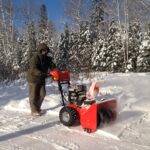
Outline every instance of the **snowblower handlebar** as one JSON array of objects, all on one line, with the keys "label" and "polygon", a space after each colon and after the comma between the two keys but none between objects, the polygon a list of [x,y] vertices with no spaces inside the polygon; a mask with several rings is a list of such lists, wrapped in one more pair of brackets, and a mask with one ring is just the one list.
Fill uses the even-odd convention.
[{"label": "snowblower handlebar", "polygon": [[51,75],[52,76],[54,81],[58,81],[61,82],[65,81],[69,82],[70,80],[70,75],[69,71],[50,71],[49,70],[48,75]]},{"label": "snowblower handlebar", "polygon": [[65,106],[65,104],[66,98],[65,98],[62,86],[63,84],[67,84],[69,89],[70,84],[70,72],[68,71],[55,71],[57,70],[48,72],[48,75],[52,76],[53,80],[58,82],[59,92],[60,90],[62,101],[62,105]]}]

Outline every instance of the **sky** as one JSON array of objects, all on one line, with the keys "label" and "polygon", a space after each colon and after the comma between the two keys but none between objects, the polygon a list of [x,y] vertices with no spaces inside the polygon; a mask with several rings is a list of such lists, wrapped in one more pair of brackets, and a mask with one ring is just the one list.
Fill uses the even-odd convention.
[{"label": "sky", "polygon": [[43,0],[43,3],[47,6],[47,10],[49,18],[53,20],[54,21],[56,21],[62,18],[63,16],[63,8],[64,10],[63,5],[63,0]]},{"label": "sky", "polygon": [[41,0],[41,2],[43,2],[46,6],[47,8],[48,18],[53,21],[57,29],[58,30],[62,30],[64,23],[65,19],[64,14],[64,0]]},{"label": "sky", "polygon": [[[31,9],[31,10],[36,8],[38,6],[32,6],[32,3],[33,1],[39,6],[43,4],[45,4],[46,5],[48,18],[53,21],[56,26],[57,29],[59,29],[65,17],[64,16],[64,1],[66,0],[13,0],[13,1],[15,5],[15,6],[19,7],[26,4],[29,5],[30,5]],[[15,20],[17,25],[23,24],[21,23],[22,19],[21,17],[20,19],[20,17],[16,12]],[[31,2],[31,6],[30,4]]]}]

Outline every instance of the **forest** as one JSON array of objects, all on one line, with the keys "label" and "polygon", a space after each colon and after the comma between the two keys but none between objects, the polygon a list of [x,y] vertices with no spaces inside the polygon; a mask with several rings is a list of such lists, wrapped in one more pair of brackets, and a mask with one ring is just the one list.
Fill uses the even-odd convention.
[{"label": "forest", "polygon": [[[115,73],[122,72],[150,72],[150,0],[69,0],[63,0],[64,12],[64,16],[56,25],[52,19],[48,17],[48,12],[47,7],[44,3],[34,0],[23,0],[20,6],[13,0],[0,0],[0,82],[8,80],[8,81],[18,79],[23,74],[24,76],[28,68],[29,62],[32,56],[37,52],[36,48],[39,43],[46,43],[50,49],[49,55],[53,58],[59,70],[69,70],[74,74],[96,72],[96,71],[105,72],[111,72]],[[62,28],[58,28],[59,25]]]}]

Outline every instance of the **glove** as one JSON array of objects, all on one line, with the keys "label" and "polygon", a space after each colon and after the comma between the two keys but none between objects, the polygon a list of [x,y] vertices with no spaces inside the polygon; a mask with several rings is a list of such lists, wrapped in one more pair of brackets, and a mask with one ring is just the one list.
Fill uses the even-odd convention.
[{"label": "glove", "polygon": [[47,78],[48,76],[48,74],[44,73],[43,72],[41,76],[44,78]]},{"label": "glove", "polygon": [[54,77],[50,74],[47,74],[47,77]]}]

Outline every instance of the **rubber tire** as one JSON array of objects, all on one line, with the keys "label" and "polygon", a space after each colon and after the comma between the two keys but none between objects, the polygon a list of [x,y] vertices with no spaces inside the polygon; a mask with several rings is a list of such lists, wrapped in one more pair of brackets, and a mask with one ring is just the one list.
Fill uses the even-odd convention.
[{"label": "rubber tire", "polygon": [[101,120],[100,113],[97,113],[97,127],[99,127],[101,123]]},{"label": "rubber tire", "polygon": [[101,112],[103,115],[103,119],[105,120],[102,120],[106,123],[109,123],[112,119],[113,115],[111,110],[107,109],[102,109]]},{"label": "rubber tire", "polygon": [[[66,106],[62,108],[59,113],[59,118],[61,123],[66,126],[72,126],[76,120],[77,116],[77,114],[76,110],[70,107]],[[67,120],[65,120],[66,117]]]}]

